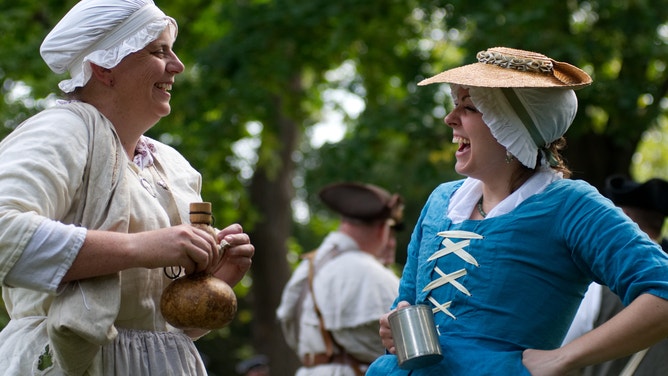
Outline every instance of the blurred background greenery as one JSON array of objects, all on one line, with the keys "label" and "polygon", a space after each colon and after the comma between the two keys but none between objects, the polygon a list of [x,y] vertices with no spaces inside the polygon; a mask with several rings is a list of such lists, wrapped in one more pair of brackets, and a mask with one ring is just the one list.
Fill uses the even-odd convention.
[{"label": "blurred background greenery", "polygon": [[[451,134],[441,120],[451,106],[446,85],[415,86],[420,80],[449,67],[474,61],[475,52],[498,45],[532,50],[582,67],[595,78],[592,86],[579,91],[579,115],[567,135],[570,147],[564,152],[576,179],[583,179],[598,187],[612,173],[629,174],[641,181],[656,176],[668,179],[667,126],[668,0],[537,1],[385,0],[368,1],[282,0],[157,0],[157,5],[179,22],[179,35],[174,49],[186,66],[186,72],[178,77],[172,93],[172,114],[151,130],[150,135],[178,148],[204,176],[203,198],[213,203],[217,226],[239,221],[251,235],[257,250],[252,270],[236,289],[240,306],[236,320],[230,327],[211,333],[197,342],[212,375],[235,375],[234,364],[257,353],[268,354],[274,375],[293,375],[298,360],[285,345],[274,315],[282,289],[301,253],[316,248],[323,236],[336,226],[336,219],[317,202],[317,190],[330,182],[346,180],[369,181],[405,196],[407,227],[411,229],[427,196],[440,182],[461,178],[454,173]],[[0,0],[0,138],[33,113],[53,104],[58,95],[57,82],[64,78],[50,72],[37,53],[42,39],[75,1],[69,0]],[[397,263],[401,267],[411,230],[400,233]],[[1,313],[0,326],[6,325],[8,315]]]}]

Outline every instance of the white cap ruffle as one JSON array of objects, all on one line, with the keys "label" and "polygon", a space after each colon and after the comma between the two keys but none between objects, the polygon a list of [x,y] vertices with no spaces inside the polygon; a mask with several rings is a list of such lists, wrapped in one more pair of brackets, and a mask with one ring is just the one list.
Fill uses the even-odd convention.
[{"label": "white cap ruffle", "polygon": [[[550,147],[551,143],[564,135],[574,120],[577,112],[577,98],[575,92],[571,89],[557,88],[496,88],[468,87],[473,103],[482,114],[482,119],[490,129],[492,134],[501,145],[524,165],[530,168],[535,168],[539,149]],[[510,103],[505,90],[511,90],[518,99],[531,124],[522,121],[521,117]],[[532,126],[537,133],[532,137],[530,130]],[[452,85],[452,93],[456,93],[456,85]],[[547,161],[543,160],[542,166],[547,166]]]},{"label": "white cap ruffle", "polygon": [[120,1],[98,0],[82,0],[68,12],[45,38],[40,49],[40,54],[51,70],[58,74],[68,72],[71,78],[60,82],[59,87],[66,93],[74,91],[76,87],[84,86],[91,77],[90,62],[105,68],[113,68],[126,56],[143,48],[158,37],[169,24],[173,26],[174,36],[177,32],[177,22],[172,18],[167,16],[150,0],[128,0]]}]

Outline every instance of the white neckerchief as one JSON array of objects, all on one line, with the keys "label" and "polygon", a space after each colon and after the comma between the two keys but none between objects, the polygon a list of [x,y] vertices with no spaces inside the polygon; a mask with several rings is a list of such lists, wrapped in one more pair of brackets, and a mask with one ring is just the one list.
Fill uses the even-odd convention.
[{"label": "white neckerchief", "polygon": [[[496,217],[508,213],[518,206],[529,197],[533,195],[541,192],[551,183],[557,180],[563,179],[562,174],[550,169],[541,169],[531,177],[518,189],[493,208],[487,215],[485,219]],[[464,182],[460,188],[452,195],[448,209],[447,216],[455,223],[460,223],[470,218],[472,212],[475,206],[482,195],[482,181],[469,177]]]},{"label": "white neckerchief", "polygon": [[133,159],[133,161],[142,171],[145,167],[149,167],[154,164],[153,154],[156,153],[156,148],[154,144],[145,136],[141,136],[136,146]]}]

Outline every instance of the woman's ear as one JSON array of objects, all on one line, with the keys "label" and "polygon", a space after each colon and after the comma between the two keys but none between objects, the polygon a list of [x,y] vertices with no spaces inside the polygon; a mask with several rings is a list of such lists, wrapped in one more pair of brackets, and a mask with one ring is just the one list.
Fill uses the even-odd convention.
[{"label": "woman's ear", "polygon": [[112,87],[114,86],[113,75],[111,69],[105,68],[100,66],[93,63],[89,63],[91,67],[92,73],[92,78],[94,78],[105,85]]}]

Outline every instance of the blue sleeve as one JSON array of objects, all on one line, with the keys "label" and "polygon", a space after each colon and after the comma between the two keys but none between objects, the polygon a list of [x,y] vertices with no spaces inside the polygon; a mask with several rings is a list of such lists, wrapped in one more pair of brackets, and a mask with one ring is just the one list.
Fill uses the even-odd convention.
[{"label": "blue sleeve", "polygon": [[598,193],[594,188],[583,182],[571,181],[571,194],[567,195],[562,206],[562,218],[559,222],[563,229],[568,247],[572,250],[573,258],[578,266],[595,281],[606,285],[622,299],[626,306],[640,294],[649,293],[668,300],[668,255],[662,251],[660,245],[651,240],[634,222],[609,200]]}]

